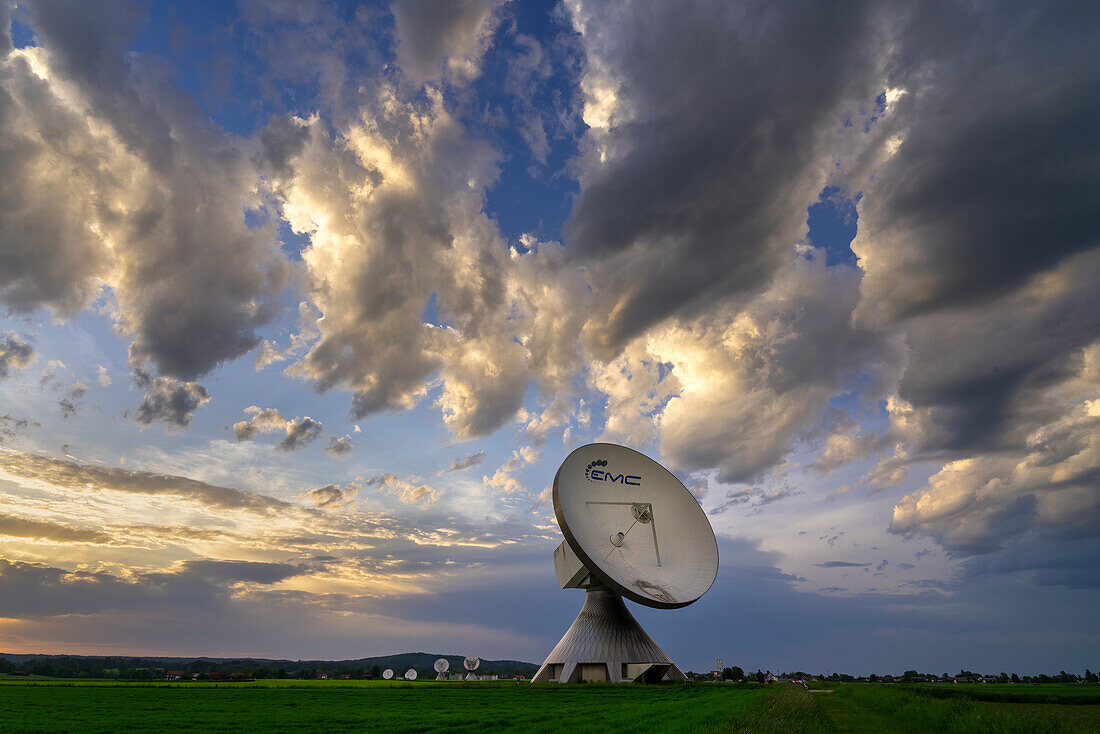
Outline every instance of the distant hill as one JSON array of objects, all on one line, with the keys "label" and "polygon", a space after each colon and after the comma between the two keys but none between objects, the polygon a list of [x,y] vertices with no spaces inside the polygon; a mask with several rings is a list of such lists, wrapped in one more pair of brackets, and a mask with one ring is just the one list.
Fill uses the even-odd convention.
[{"label": "distant hill", "polygon": [[[260,658],[178,657],[146,656],[88,656],[84,655],[0,653],[0,658],[16,666],[48,665],[79,670],[110,669],[189,668],[239,670],[265,668],[273,670],[282,669],[291,674],[300,670],[322,670],[334,672],[351,672],[361,668],[369,672],[371,667],[390,668],[398,672],[412,667],[422,673],[433,670],[434,661],[441,657],[449,661],[451,671],[463,670],[464,655],[445,655],[420,652],[407,653],[342,660],[299,660]],[[482,660],[477,672],[488,674],[534,673],[540,666],[528,662],[513,660]]]}]

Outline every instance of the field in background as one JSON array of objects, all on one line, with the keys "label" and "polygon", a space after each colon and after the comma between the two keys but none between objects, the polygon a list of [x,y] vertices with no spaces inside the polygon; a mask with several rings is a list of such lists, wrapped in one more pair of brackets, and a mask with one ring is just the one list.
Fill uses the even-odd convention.
[{"label": "field in background", "polygon": [[792,684],[757,685],[707,684],[664,686],[540,686],[511,682],[464,683],[345,681],[262,681],[243,683],[137,683],[106,681],[49,681],[0,679],[0,731],[140,732],[145,731],[250,731],[559,732],[592,731],[604,734],[640,731],[670,732],[837,733],[850,732],[1051,733],[1100,731],[1100,686],[1015,686],[979,685],[817,684],[825,690],[814,692]]}]

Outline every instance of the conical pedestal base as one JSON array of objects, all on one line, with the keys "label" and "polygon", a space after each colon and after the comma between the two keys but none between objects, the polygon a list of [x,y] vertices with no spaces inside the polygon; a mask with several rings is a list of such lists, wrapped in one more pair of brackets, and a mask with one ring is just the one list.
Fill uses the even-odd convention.
[{"label": "conical pedestal base", "polygon": [[620,596],[603,586],[588,587],[585,603],[578,616],[532,679],[532,683],[549,682],[571,683],[582,682],[633,682],[656,683],[666,680],[683,681],[687,678],[642,628],[631,614]]}]

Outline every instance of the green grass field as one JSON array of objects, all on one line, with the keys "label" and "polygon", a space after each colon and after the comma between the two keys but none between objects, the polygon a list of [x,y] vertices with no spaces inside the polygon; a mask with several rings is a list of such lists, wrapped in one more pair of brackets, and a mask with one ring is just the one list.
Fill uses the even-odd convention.
[{"label": "green grass field", "polygon": [[244,683],[126,683],[111,681],[49,681],[0,679],[0,732],[230,731],[523,732],[709,732],[796,733],[889,732],[1027,733],[1100,731],[1100,687],[1092,686],[966,686],[912,686],[881,684],[818,684],[827,691],[814,692],[787,684],[766,686],[701,684],[669,686],[535,686],[525,683],[395,683],[352,681],[263,681]]}]

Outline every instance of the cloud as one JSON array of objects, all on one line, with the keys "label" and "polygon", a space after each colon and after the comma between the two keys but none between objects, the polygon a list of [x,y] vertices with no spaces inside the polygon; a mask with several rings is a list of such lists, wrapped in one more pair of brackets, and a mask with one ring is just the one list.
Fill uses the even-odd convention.
[{"label": "cloud", "polygon": [[68,418],[76,415],[80,402],[88,390],[88,385],[81,379],[72,385],[58,403],[62,413],[62,418]]},{"label": "cloud", "polygon": [[755,508],[753,512],[760,512],[759,508],[790,497],[800,495],[803,491],[790,487],[784,487],[770,492],[761,487],[744,487],[739,489],[727,491],[725,500],[707,512],[711,515],[720,515],[740,505]]},{"label": "cloud", "polygon": [[817,476],[824,476],[854,461],[867,458],[875,451],[882,448],[882,436],[864,430],[852,421],[843,421],[834,427],[826,438],[820,454],[815,457],[810,468]]},{"label": "cloud", "polygon": [[341,459],[345,458],[353,451],[354,445],[349,434],[339,437],[331,434],[328,438],[328,445],[323,449],[326,453],[335,458]]},{"label": "cloud", "polygon": [[148,611],[171,605],[199,608],[212,604],[222,605],[229,597],[228,588],[239,583],[270,585],[302,573],[304,568],[287,564],[241,561],[197,560],[183,561],[164,571],[140,573],[124,578],[106,572],[70,571],[37,563],[28,563],[0,558],[0,611],[7,616],[19,618],[64,615],[87,615],[106,610],[137,609]]},{"label": "cloud", "polygon": [[278,410],[273,408],[263,409],[250,405],[244,412],[253,414],[251,418],[246,421],[237,422],[233,426],[234,439],[239,442],[253,439],[259,433],[279,432],[285,429],[287,422]]},{"label": "cloud", "polygon": [[323,432],[323,424],[307,416],[291,420],[285,419],[277,409],[271,408],[263,409],[256,406],[249,406],[244,412],[253,414],[249,420],[238,422],[233,425],[234,439],[238,442],[252,440],[258,433],[277,433],[285,430],[285,436],[275,447],[277,451],[290,452],[306,447]]},{"label": "cloud", "polygon": [[[923,459],[940,462],[927,484],[896,503],[890,528],[895,534],[933,537],[951,556],[981,558],[985,568],[1007,563],[1024,538],[1066,546],[1100,532],[1096,495],[1095,398],[1100,305],[1094,284],[1100,273],[1100,255],[1094,235],[1097,211],[1087,192],[1100,184],[1097,168],[1075,162],[1095,159],[1100,149],[1082,121],[1095,112],[1098,52],[1084,29],[1095,20],[1095,9],[1040,7],[1033,13],[985,13],[976,7],[952,6],[940,14],[915,4],[902,10],[891,30],[892,62],[885,85],[889,93],[867,164],[853,169],[850,187],[861,189],[858,233],[852,245],[863,273],[856,323],[891,335],[902,347],[896,352],[893,394],[885,401],[895,453],[860,481],[882,487],[902,481],[910,464]],[[1047,84],[1045,69],[1065,67],[1057,85]],[[1005,38],[1019,39],[1009,51]]]},{"label": "cloud", "polygon": [[321,423],[307,416],[288,422],[286,428],[286,436],[276,445],[276,451],[291,452],[306,447],[323,432],[323,427]]},{"label": "cloud", "polygon": [[153,495],[168,495],[196,502],[211,508],[225,510],[245,510],[264,514],[291,507],[287,502],[264,495],[216,485],[184,477],[84,464],[9,450],[0,450],[0,474],[17,483],[32,483],[80,492],[88,491],[95,492],[109,491]]},{"label": "cloud", "polygon": [[0,514],[0,535],[11,537],[32,539],[66,543],[83,543],[106,544],[113,538],[108,534],[95,529],[80,528],[50,521],[38,520],[6,514]]},{"label": "cloud", "polygon": [[418,84],[442,77],[460,82],[472,79],[478,76],[480,60],[488,46],[497,21],[494,12],[503,0],[462,0],[441,4],[427,0],[396,0],[392,6],[396,29],[398,63],[409,79]]},{"label": "cloud", "polygon": [[167,377],[153,377],[141,367],[133,367],[131,373],[136,384],[146,391],[141,404],[137,410],[137,421],[144,425],[150,425],[154,422],[163,422],[172,427],[184,428],[189,425],[196,411],[208,403],[211,399],[206,389],[196,382],[183,382]]},{"label": "cloud", "polygon": [[304,495],[318,507],[341,507],[350,503],[359,491],[359,486],[354,484],[345,486],[339,486],[331,484],[310,490]]},{"label": "cloud", "polygon": [[8,52],[0,67],[0,136],[5,140],[4,167],[10,176],[0,188],[0,300],[19,314],[45,307],[67,319],[103,291],[112,298],[117,329],[132,340],[132,353],[139,362],[151,362],[162,376],[186,382],[246,353],[260,342],[254,330],[277,315],[276,299],[290,274],[269,225],[249,226],[245,215],[262,213],[264,203],[257,193],[258,176],[245,141],[222,130],[198,110],[187,93],[175,86],[159,60],[147,54],[126,52],[147,12],[137,3],[121,3],[107,18],[95,8],[80,3],[42,2],[29,7],[25,17],[33,29],[37,45]]},{"label": "cloud", "polygon": [[456,457],[453,459],[450,467],[440,471],[436,474],[441,476],[445,474],[461,471],[474,466],[480,465],[485,460],[485,451],[478,452],[469,454],[464,457]]},{"label": "cloud", "polygon": [[163,575],[192,576],[216,582],[227,583],[246,582],[264,584],[273,584],[303,573],[305,569],[301,566],[281,563],[229,560],[217,560],[201,559],[182,561],[172,573]]},{"label": "cloud", "polygon": [[842,561],[826,561],[826,562],[814,564],[815,566],[823,568],[854,568],[869,567],[871,563],[858,563]]},{"label": "cloud", "polygon": [[785,251],[805,233],[806,207],[818,198],[838,142],[836,130],[865,102],[877,94],[869,18],[858,5],[840,13],[828,8],[753,8],[721,2],[696,4],[686,13],[681,6],[574,2],[565,3],[584,50],[584,122],[589,126],[580,176],[581,190],[566,227],[570,255],[589,264],[600,287],[588,332],[593,352],[606,360],[652,327],[674,317],[693,319],[728,298],[740,302],[762,291],[782,264]]},{"label": "cloud", "polygon": [[97,368],[97,382],[102,387],[107,387],[111,385],[111,378],[107,368],[100,364]]},{"label": "cloud", "polygon": [[928,486],[901,499],[895,507],[890,531],[906,535],[920,534],[934,537],[945,549],[960,556],[993,551],[1033,530],[1060,537],[1100,536],[1100,498],[1095,490],[1100,479],[1100,378],[1100,344],[1085,350],[1079,357],[1077,374],[1030,397],[1046,420],[1035,420],[1021,447],[974,455],[949,462],[929,479]]},{"label": "cloud", "polygon": [[1071,539],[1043,537],[1042,533],[1031,532],[1009,541],[1001,552],[970,556],[961,565],[963,578],[972,581],[991,576],[1003,576],[1017,579],[1043,587],[1062,586],[1074,589],[1100,589],[1100,570],[1094,560],[1100,549],[1100,541],[1096,537]]},{"label": "cloud", "polygon": [[524,483],[514,475],[524,467],[537,461],[539,457],[539,450],[532,446],[525,446],[513,451],[512,455],[490,476],[483,475],[482,479],[483,485],[498,494],[515,494],[524,490]]},{"label": "cloud", "polygon": [[[884,121],[895,141],[886,143],[887,155],[875,167],[859,207],[860,231],[853,248],[866,269],[864,318],[894,319],[978,304],[1009,295],[1039,272],[1050,270],[1068,258],[1094,248],[1098,216],[1089,193],[1100,177],[1095,167],[1069,162],[1092,160],[1100,153],[1100,145],[1083,121],[1100,109],[1092,90],[1100,74],[1095,69],[1100,53],[1091,43],[1088,25],[1095,20],[1095,10],[1084,5],[1070,9],[1045,6],[1030,14],[1007,11],[988,14],[973,6],[953,6],[942,13],[917,3],[899,14],[887,87],[904,91]],[[1045,69],[1066,64],[1057,85],[1044,84]],[[1006,37],[1020,40],[1010,50],[1003,45]]]},{"label": "cloud", "polygon": [[[489,144],[467,133],[436,92],[428,95],[427,102],[402,100],[398,89],[383,82],[347,125],[334,130],[317,119],[299,120],[309,137],[275,182],[292,231],[309,235],[310,244],[302,254],[314,315],[304,324],[320,336],[288,373],[311,382],[317,390],[342,389],[352,391],[352,419],[387,411],[409,409],[423,400],[431,386],[439,385],[437,403],[449,432],[461,441],[490,435],[517,414],[531,377],[539,377],[547,394],[565,385],[580,366],[578,337],[588,300],[583,271],[567,262],[561,245],[531,242],[525,253],[507,249],[495,223],[483,211],[484,191],[498,176],[498,154]],[[438,323],[425,323],[421,316],[430,302],[436,304]]]},{"label": "cloud", "polygon": [[21,369],[27,367],[34,359],[34,349],[30,344],[24,341],[13,331],[9,331],[6,335],[0,338],[0,380],[8,377],[13,369]]},{"label": "cloud", "polygon": [[[11,439],[16,437],[26,431],[32,423],[25,418],[17,418],[8,413],[0,414],[0,443],[5,439]],[[33,423],[36,427],[41,424]]]},{"label": "cloud", "polygon": [[402,504],[421,504],[425,507],[434,504],[444,491],[435,489],[426,484],[417,483],[413,480],[406,479],[387,473],[372,477],[363,481],[362,486],[366,487],[377,486],[383,491],[396,497]]},{"label": "cloud", "polygon": [[[642,341],[652,365],[668,364],[669,398],[660,416],[658,438],[663,459],[684,471],[719,467],[718,481],[725,483],[754,481],[780,462],[796,445],[864,359],[876,355],[876,343],[851,326],[851,315],[858,298],[858,274],[848,267],[827,267],[821,252],[812,250],[791,254],[769,289],[739,309],[715,308],[708,317],[655,329]],[[611,391],[609,424],[629,408],[618,408],[624,397]],[[629,385],[635,383],[634,372],[625,375]]]}]

